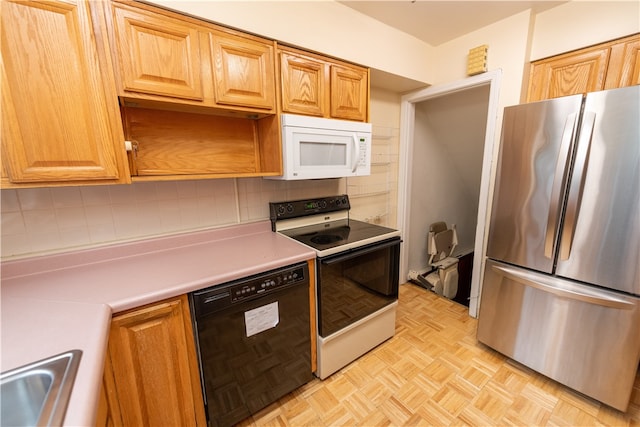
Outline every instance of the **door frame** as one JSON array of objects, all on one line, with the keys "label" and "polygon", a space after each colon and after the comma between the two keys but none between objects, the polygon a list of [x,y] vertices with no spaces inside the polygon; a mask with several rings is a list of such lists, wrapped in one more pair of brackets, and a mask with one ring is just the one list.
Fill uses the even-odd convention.
[{"label": "door frame", "polygon": [[[498,99],[503,70],[499,69],[449,83],[433,86],[406,94],[401,97],[399,172],[398,193],[398,224],[406,243],[413,237],[409,235],[409,215],[411,204],[410,198],[412,186],[411,179],[413,167],[412,155],[414,144],[415,112],[415,104],[431,99],[474,88],[480,86],[489,85],[489,99],[487,109],[487,117],[478,209],[478,216],[475,237],[474,254],[469,312],[472,317],[477,317],[481,287],[481,278],[483,273],[491,198],[494,153],[498,152],[499,140],[496,136],[496,130],[498,123],[499,104]],[[400,260],[400,272],[401,284],[408,280],[408,254],[402,250]]]}]

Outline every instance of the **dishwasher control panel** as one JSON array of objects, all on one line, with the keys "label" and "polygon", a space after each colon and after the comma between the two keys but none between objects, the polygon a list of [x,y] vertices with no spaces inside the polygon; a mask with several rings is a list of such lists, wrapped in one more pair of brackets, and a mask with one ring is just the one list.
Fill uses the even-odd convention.
[{"label": "dishwasher control panel", "polygon": [[293,286],[309,286],[309,270],[307,261],[281,268],[261,273],[241,279],[192,292],[189,295],[192,314],[198,317],[214,313],[247,301],[260,298],[271,293],[280,291]]},{"label": "dishwasher control panel", "polygon": [[230,292],[232,302],[236,302],[242,300],[251,298],[259,295],[268,292],[282,288],[298,282],[305,279],[303,268],[301,267],[294,270],[285,271],[264,277],[260,277],[250,281],[231,287]]}]

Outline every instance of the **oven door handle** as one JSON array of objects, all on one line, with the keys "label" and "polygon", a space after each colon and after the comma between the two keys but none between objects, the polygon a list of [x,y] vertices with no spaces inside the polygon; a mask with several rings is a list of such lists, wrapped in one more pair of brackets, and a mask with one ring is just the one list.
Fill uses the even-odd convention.
[{"label": "oven door handle", "polygon": [[330,256],[325,258],[320,258],[321,263],[325,265],[330,265],[348,260],[349,259],[372,252],[382,249],[400,244],[402,241],[399,237],[384,242],[379,244],[373,244],[362,249],[355,249],[347,253],[334,256]]}]

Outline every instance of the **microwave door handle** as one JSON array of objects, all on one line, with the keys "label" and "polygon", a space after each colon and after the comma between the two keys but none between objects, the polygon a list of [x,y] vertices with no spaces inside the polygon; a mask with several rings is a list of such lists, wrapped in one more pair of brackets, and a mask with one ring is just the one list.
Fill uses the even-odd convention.
[{"label": "microwave door handle", "polygon": [[352,164],[352,172],[356,172],[360,155],[360,148],[358,140],[357,135],[352,135],[352,136],[355,148],[354,153],[355,153],[354,158]]}]

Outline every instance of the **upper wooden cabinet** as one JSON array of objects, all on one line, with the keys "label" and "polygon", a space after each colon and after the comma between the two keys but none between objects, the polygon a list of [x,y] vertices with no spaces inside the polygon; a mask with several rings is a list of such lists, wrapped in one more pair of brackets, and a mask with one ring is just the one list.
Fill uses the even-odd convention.
[{"label": "upper wooden cabinet", "polygon": [[353,120],[363,121],[367,120],[369,94],[368,69],[364,69],[350,66],[331,65],[331,117]]},{"label": "upper wooden cabinet", "polygon": [[25,2],[3,1],[1,14],[2,60],[2,188],[10,187],[130,182],[111,63],[106,54],[106,40],[99,36],[104,24],[104,16],[87,1],[33,1]]},{"label": "upper wooden cabinet", "polygon": [[263,115],[276,113],[275,79],[275,42],[221,27],[141,3],[113,1],[110,5],[112,12],[110,16],[114,59],[120,70],[117,76],[119,95],[134,102],[152,101],[220,109],[230,111],[254,111]]},{"label": "upper wooden cabinet", "polygon": [[327,115],[329,100],[329,77],[327,71],[327,64],[320,60],[285,51],[280,51],[282,99],[282,108],[283,112],[302,114],[323,117]]},{"label": "upper wooden cabinet", "polygon": [[274,111],[276,107],[275,100],[275,79],[274,46],[273,42],[261,42],[219,32],[211,32],[209,35],[213,61],[215,98],[217,104],[222,105],[253,107],[270,111]]},{"label": "upper wooden cabinet", "polygon": [[584,52],[565,55],[534,64],[532,70],[531,86],[528,100],[533,101],[554,98],[562,96],[596,91],[604,89],[605,75],[609,58],[609,48],[601,48]]},{"label": "upper wooden cabinet", "polygon": [[640,47],[640,34],[629,37],[533,62],[531,67],[527,100],[529,102],[569,95],[584,93],[632,85],[640,83],[640,58],[638,54]]},{"label": "upper wooden cabinet", "polygon": [[636,35],[614,44],[611,48],[611,55],[605,83],[605,89],[622,87],[640,84],[640,35]]},{"label": "upper wooden cabinet", "polygon": [[369,87],[369,73],[368,69],[295,49],[281,46],[279,50],[281,83],[282,112],[359,121],[368,121]]},{"label": "upper wooden cabinet", "polygon": [[157,303],[114,316],[111,326],[103,385],[103,393],[97,425],[134,426],[202,426],[206,425],[199,370],[186,294],[179,297]]},{"label": "upper wooden cabinet", "polygon": [[113,13],[120,70],[120,76],[123,93],[130,92],[137,92],[203,101],[199,28],[177,19],[143,10],[137,10],[114,2]]}]

